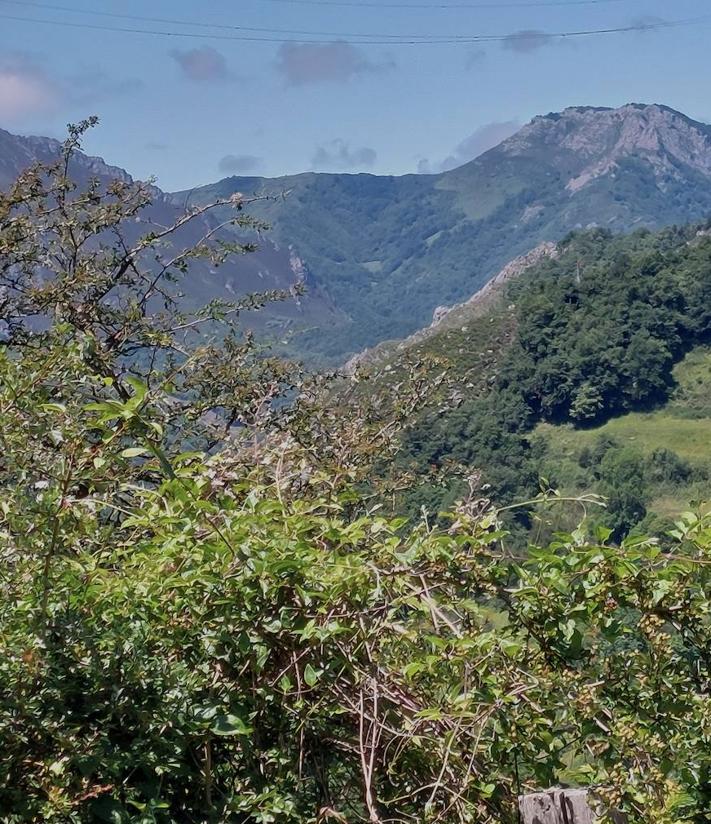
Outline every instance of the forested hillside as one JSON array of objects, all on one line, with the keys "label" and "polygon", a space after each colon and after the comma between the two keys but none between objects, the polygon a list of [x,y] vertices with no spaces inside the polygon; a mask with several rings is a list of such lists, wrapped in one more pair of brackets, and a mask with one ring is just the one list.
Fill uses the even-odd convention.
[{"label": "forested hillside", "polygon": [[[235,257],[229,271],[216,266],[207,258],[194,261],[182,291],[181,307],[192,311],[213,300],[229,301],[254,292],[280,291],[289,294],[290,300],[273,302],[265,313],[247,314],[249,325],[270,340],[278,339],[295,323],[303,327],[317,322],[331,322],[340,315],[331,300],[310,281],[308,300],[298,298],[297,294],[303,275],[303,263],[287,248],[277,246],[265,231],[265,225],[254,217],[240,226],[239,243],[251,253]],[[49,138],[16,136],[0,128],[0,187],[7,187],[35,163],[51,164],[61,159],[62,143]],[[230,206],[225,224],[221,226],[210,209],[180,227],[165,240],[166,245],[177,255],[201,242],[207,235],[223,244],[234,243],[235,237],[229,222]],[[175,203],[153,184],[147,186],[151,194],[151,203],[138,216],[134,226],[124,226],[124,232],[133,242],[148,231],[162,231],[185,215],[185,202]],[[68,171],[72,180],[83,185],[94,178],[105,188],[117,179],[127,186],[134,183],[132,176],[122,169],[108,165],[102,159],[77,151],[72,156]]]},{"label": "forested hillside", "polygon": [[624,232],[642,226],[654,228],[704,219],[711,213],[711,129],[664,106],[629,105],[616,110],[579,107],[536,118],[512,137],[468,164],[438,175],[412,175],[398,178],[363,175],[306,174],[282,179],[234,178],[174,196],[176,202],[202,203],[238,192],[290,193],[257,209],[272,227],[271,236],[292,248],[304,265],[310,283],[331,298],[343,315],[311,328],[293,328],[296,351],[338,359],[389,338],[401,338],[430,322],[435,307],[467,299],[509,261],[544,241],[559,241],[571,230],[596,226]]},{"label": "forested hillside", "polygon": [[[619,535],[644,519],[647,509],[668,516],[670,485],[701,489],[711,473],[706,437],[711,418],[705,398],[711,396],[711,383],[703,347],[711,332],[711,240],[705,225],[620,236],[599,230],[573,234],[559,245],[556,253],[524,271],[482,316],[475,306],[456,315],[461,328],[447,323],[397,357],[433,357],[433,372],[445,370],[447,391],[438,396],[438,405],[422,417],[407,439],[407,450],[420,476],[451,464],[481,469],[496,498],[509,502],[536,492],[541,476],[550,486],[577,489],[596,488],[612,496],[606,519]],[[463,490],[463,481],[453,482],[426,487],[412,502],[436,505]],[[685,430],[698,439],[698,447],[683,443]],[[574,450],[563,461],[566,443]]]}]

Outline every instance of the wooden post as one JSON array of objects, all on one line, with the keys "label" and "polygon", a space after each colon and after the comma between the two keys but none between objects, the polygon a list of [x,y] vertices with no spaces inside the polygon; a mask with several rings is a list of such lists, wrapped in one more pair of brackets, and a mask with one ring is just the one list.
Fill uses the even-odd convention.
[{"label": "wooden post", "polygon": [[588,802],[588,794],[586,790],[578,789],[553,789],[545,792],[522,796],[518,799],[523,824],[595,824],[596,818]]}]

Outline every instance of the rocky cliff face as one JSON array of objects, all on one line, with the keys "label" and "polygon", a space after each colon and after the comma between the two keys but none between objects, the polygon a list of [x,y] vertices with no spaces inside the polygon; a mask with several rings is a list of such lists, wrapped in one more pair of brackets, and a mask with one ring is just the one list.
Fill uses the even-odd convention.
[{"label": "rocky cliff face", "polygon": [[650,165],[662,182],[668,174],[682,180],[684,168],[692,169],[711,178],[711,128],[695,121],[665,106],[630,104],[617,109],[600,109],[585,107],[568,108],[561,113],[538,117],[501,145],[502,152],[514,156],[524,156],[537,148],[548,147],[552,150],[575,153],[579,166],[575,175],[566,182],[566,188],[573,193],[597,178],[614,172],[625,158],[640,158]]},{"label": "rocky cliff face", "polygon": [[511,281],[546,258],[556,259],[558,255],[557,244],[550,242],[543,242],[529,252],[510,261],[503,269],[467,300],[453,306],[440,306],[435,309],[431,324],[398,341],[386,341],[371,350],[367,349],[355,355],[344,364],[345,374],[352,374],[360,367],[371,367],[392,361],[430,339],[442,336],[449,330],[458,328],[463,332],[479,321],[503,295],[505,286]]},{"label": "rocky cliff face", "polygon": [[[26,168],[35,162],[50,163],[56,161],[61,153],[61,142],[50,138],[31,136],[17,136],[0,128],[0,186],[5,187],[15,179]],[[126,171],[118,167],[108,165],[102,158],[81,154],[76,154],[72,173],[81,179],[91,176],[124,180],[129,183],[133,179]]]}]

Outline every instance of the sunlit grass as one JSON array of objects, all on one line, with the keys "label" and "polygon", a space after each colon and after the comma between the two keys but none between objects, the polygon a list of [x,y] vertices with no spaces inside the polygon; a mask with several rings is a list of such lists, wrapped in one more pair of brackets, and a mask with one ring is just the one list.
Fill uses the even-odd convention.
[{"label": "sunlit grass", "polygon": [[[664,407],[652,412],[626,414],[595,428],[577,429],[570,425],[558,426],[543,423],[536,428],[534,436],[545,440],[548,464],[553,464],[565,482],[566,491],[576,490],[575,478],[580,454],[587,447],[593,447],[600,438],[611,438],[623,446],[632,446],[646,456],[661,448],[671,450],[697,467],[711,467],[711,348],[699,347],[691,352],[674,370],[677,387],[669,401]],[[688,507],[691,501],[703,501],[711,499],[711,490],[696,482],[689,485],[656,489],[648,508],[658,515],[672,517]]]}]

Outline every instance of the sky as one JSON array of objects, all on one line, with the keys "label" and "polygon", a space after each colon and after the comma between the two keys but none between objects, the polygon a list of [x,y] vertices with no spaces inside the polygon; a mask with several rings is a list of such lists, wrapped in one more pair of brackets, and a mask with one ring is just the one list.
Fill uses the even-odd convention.
[{"label": "sky", "polygon": [[[277,176],[315,170],[385,174],[432,173],[464,163],[509,135],[532,117],[574,105],[617,106],[630,102],[663,103],[705,122],[711,121],[711,0],[493,0],[117,0],[0,0],[0,127],[16,133],[63,137],[67,124],[96,113],[101,124],[88,135],[84,148],[142,179],[153,175],[164,190],[176,191],[235,175]],[[553,33],[632,27],[630,32],[558,38]]]}]

